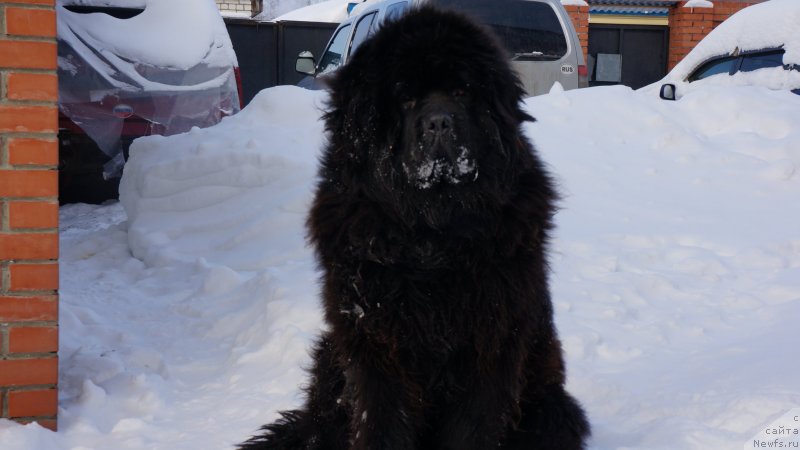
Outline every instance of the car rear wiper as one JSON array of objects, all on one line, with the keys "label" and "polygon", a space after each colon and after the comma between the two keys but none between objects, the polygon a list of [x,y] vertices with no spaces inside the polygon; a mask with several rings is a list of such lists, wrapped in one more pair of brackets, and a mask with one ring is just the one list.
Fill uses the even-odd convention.
[{"label": "car rear wiper", "polygon": [[528,60],[555,60],[561,57],[560,55],[548,54],[538,51],[532,51],[530,52],[516,52],[513,54],[512,61],[521,59]]}]

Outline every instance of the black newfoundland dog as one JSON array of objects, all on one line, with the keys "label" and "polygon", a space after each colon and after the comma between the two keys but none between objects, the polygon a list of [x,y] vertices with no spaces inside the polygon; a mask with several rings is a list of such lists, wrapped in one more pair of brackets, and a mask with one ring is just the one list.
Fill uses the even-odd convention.
[{"label": "black newfoundland dog", "polygon": [[315,200],[307,224],[323,275],[323,303],[328,328],[316,346],[305,407],[287,412],[240,448],[288,450],[536,449],[579,450],[590,430],[580,406],[564,391],[565,373],[549,295],[546,251],[556,195],[551,181],[519,126],[532,119],[519,107],[523,92],[504,52],[488,32],[460,15],[422,7],[389,24],[365,42],[330,82],[331,97],[326,120],[329,142],[323,154]]}]

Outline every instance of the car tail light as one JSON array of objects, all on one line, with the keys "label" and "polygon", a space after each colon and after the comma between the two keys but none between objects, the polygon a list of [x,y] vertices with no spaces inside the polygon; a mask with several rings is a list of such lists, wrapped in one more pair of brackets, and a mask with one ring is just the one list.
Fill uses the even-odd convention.
[{"label": "car tail light", "polygon": [[588,87],[588,70],[586,65],[579,65],[578,68],[579,84],[579,88],[583,88]]},{"label": "car tail light", "polygon": [[237,90],[239,101],[240,110],[244,108],[243,90],[240,69],[237,65],[234,69],[235,79],[237,87]]}]

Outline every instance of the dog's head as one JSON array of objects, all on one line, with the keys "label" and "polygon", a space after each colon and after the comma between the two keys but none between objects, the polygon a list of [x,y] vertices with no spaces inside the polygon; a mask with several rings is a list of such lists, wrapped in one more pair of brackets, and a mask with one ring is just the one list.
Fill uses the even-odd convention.
[{"label": "dog's head", "polygon": [[403,221],[418,221],[440,228],[455,218],[500,201],[513,185],[516,170],[529,159],[529,146],[520,132],[521,122],[533,119],[520,108],[523,90],[509,63],[508,57],[489,31],[458,14],[424,7],[410,12],[400,19],[386,24],[359,48],[329,82],[331,89],[330,110],[326,116],[330,145],[324,161],[323,176],[335,181],[341,189],[360,189],[365,196],[395,208]]}]

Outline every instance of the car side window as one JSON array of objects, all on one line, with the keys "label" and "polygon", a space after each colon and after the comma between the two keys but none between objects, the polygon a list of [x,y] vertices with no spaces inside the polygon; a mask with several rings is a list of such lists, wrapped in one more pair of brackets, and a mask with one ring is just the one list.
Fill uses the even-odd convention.
[{"label": "car side window", "polygon": [[349,24],[342,27],[337,31],[328,48],[323,55],[319,65],[319,73],[322,74],[330,72],[339,67],[342,63],[342,59],[345,49],[351,26]]},{"label": "car side window", "polygon": [[738,61],[738,57],[722,57],[707,62],[702,65],[688,77],[688,81],[691,82],[703,79],[720,74],[730,74],[733,70],[734,72]]},{"label": "car side window", "polygon": [[753,71],[765,68],[779,67],[783,67],[783,56],[786,50],[777,50],[745,54],[742,55],[742,63],[739,70],[744,72]]},{"label": "car side window", "polygon": [[356,25],[356,26],[348,55],[354,53],[359,46],[371,35],[372,24],[378,12],[376,11],[360,19]]}]

